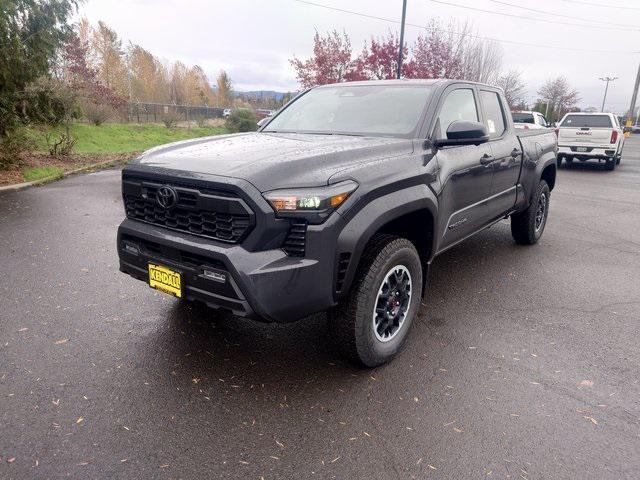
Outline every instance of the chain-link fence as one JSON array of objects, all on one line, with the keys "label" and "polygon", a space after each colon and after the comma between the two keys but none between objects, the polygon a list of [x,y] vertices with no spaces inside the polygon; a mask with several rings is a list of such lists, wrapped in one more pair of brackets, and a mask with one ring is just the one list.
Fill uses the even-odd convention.
[{"label": "chain-link fence", "polygon": [[156,103],[131,103],[128,107],[128,121],[139,123],[158,123],[162,122],[164,117],[170,115],[174,115],[178,117],[180,121],[197,121],[201,119],[211,119],[222,118],[224,109],[215,107],[166,104]]}]

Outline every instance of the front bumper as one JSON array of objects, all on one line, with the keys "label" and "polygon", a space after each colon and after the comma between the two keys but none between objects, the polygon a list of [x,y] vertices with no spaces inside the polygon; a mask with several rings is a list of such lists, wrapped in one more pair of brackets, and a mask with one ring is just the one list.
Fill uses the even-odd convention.
[{"label": "front bumper", "polygon": [[[275,322],[290,322],[330,308],[336,304],[334,275],[335,255],[335,245],[341,220],[337,214],[322,225],[309,226],[305,258],[288,257],[282,249],[274,249],[263,251],[249,251],[242,246],[225,244],[129,219],[124,220],[118,230],[118,251],[120,259],[120,270],[142,281],[148,282],[148,262],[156,262],[183,273],[183,293],[186,299],[202,301],[211,307],[228,310],[237,315]],[[204,270],[213,271],[220,274],[216,280],[204,275]],[[224,277],[226,281],[220,281],[220,276]]]}]

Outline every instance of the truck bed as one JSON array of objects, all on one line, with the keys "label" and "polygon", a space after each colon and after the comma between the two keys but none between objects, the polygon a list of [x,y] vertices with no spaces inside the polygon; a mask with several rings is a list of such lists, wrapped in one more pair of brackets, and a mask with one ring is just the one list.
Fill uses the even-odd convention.
[{"label": "truck bed", "polygon": [[517,129],[515,134],[519,137],[525,137],[538,136],[551,133],[555,135],[554,131],[550,129],[533,129],[523,130]]}]

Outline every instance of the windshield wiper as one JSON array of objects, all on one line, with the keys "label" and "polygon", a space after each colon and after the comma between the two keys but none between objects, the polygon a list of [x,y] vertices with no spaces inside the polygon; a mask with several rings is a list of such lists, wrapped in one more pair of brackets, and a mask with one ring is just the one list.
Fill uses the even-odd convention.
[{"label": "windshield wiper", "polygon": [[364,134],[352,133],[331,132],[297,131],[280,130],[282,131],[275,130],[262,130],[261,133],[283,133],[292,134],[309,135],[307,134],[314,135],[328,135],[349,136],[353,136],[360,137],[365,136]]},{"label": "windshield wiper", "polygon": [[329,135],[348,136],[364,136],[363,134],[351,133],[331,132],[314,132],[307,131],[303,132],[295,132],[298,133],[304,134],[321,135]]}]

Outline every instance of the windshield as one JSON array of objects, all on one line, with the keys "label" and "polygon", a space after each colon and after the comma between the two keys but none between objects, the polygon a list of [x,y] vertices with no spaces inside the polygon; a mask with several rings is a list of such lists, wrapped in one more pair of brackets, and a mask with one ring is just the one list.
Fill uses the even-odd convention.
[{"label": "windshield", "polygon": [[512,116],[514,123],[521,123],[534,124],[534,118],[533,114],[529,113],[521,113],[513,112]]},{"label": "windshield", "polygon": [[583,127],[598,128],[611,128],[612,126],[610,117],[606,115],[568,115],[562,123],[560,127],[566,127],[579,128]]},{"label": "windshield", "polygon": [[279,131],[309,133],[406,136],[416,130],[422,111],[431,92],[431,86],[391,85],[383,85],[343,86],[314,88],[291,104],[271,121],[264,131]]}]

